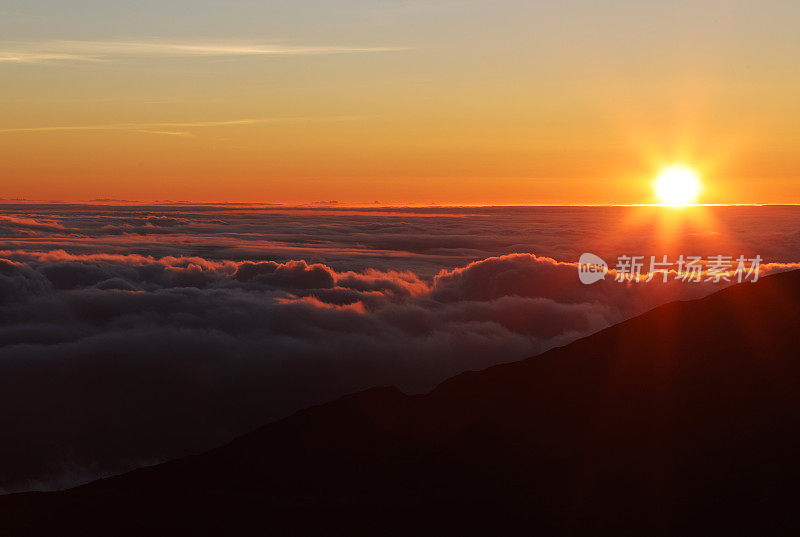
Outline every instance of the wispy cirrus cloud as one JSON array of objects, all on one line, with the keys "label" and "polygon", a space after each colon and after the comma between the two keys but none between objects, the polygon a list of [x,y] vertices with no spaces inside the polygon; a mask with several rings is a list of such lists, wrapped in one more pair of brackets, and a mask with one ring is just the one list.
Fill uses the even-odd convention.
[{"label": "wispy cirrus cloud", "polygon": [[62,54],[43,52],[36,52],[20,50],[4,50],[0,49],[0,64],[26,64],[71,61],[97,62],[102,61],[98,58],[69,54]]},{"label": "wispy cirrus cloud", "polygon": [[264,42],[251,42],[226,40],[218,41],[134,40],[126,41],[88,41],[66,40],[46,40],[42,41],[0,41],[0,63],[44,63],[69,61],[104,62],[125,57],[221,57],[244,56],[291,56],[382,52],[404,50],[404,47],[336,46],[322,45],[292,45]]},{"label": "wispy cirrus cloud", "polygon": [[367,116],[320,116],[318,117],[269,117],[211,121],[178,122],[124,123],[81,125],[58,125],[12,128],[0,129],[0,134],[70,131],[122,131],[147,134],[154,134],[191,137],[196,135],[187,129],[247,125],[289,122],[326,122],[355,121],[366,119]]}]

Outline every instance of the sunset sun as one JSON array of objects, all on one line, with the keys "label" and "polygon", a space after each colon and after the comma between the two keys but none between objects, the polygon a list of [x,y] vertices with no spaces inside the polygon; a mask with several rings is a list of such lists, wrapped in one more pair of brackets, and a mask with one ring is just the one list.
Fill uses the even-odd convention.
[{"label": "sunset sun", "polygon": [[699,175],[695,170],[688,166],[680,164],[676,164],[667,167],[661,170],[657,176],[654,183],[654,188],[656,196],[663,204],[673,206],[682,206],[695,203],[702,189],[702,185]]}]

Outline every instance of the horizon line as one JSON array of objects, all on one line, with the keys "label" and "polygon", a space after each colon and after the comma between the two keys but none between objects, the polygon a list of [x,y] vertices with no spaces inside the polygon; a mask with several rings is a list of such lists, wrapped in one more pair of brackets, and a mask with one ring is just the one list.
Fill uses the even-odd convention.
[{"label": "horizon line", "polygon": [[674,205],[659,203],[519,203],[515,204],[495,203],[484,204],[454,203],[379,203],[326,201],[304,202],[232,201],[172,200],[167,199],[147,200],[136,200],[105,198],[82,200],[36,199],[20,198],[0,198],[0,205],[74,205],[93,206],[97,205],[140,206],[150,205],[169,206],[241,206],[289,209],[366,209],[389,208],[492,208],[551,207],[555,208],[580,207],[658,207],[676,210],[703,207],[725,207],[800,206],[800,202],[779,203],[771,202],[716,203],[706,203],[679,205]]}]

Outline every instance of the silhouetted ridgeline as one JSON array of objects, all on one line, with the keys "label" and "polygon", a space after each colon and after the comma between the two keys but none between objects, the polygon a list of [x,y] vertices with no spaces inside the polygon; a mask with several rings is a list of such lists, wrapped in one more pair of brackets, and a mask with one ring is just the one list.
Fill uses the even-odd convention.
[{"label": "silhouetted ridgeline", "polygon": [[787,534],[795,520],[800,460],[800,272],[789,272],[732,287],[700,300],[673,303],[532,359],[456,376],[425,396],[407,396],[392,388],[377,388],[309,409],[262,428],[216,450],[58,493],[16,495],[0,498],[0,524],[10,535],[76,532],[100,535],[269,535],[506,534],[520,525],[525,534],[594,534],[611,530],[642,535]]}]

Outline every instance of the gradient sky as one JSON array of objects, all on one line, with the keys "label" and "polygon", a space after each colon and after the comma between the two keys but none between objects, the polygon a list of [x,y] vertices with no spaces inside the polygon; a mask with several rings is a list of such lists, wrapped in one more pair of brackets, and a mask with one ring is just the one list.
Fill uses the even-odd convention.
[{"label": "gradient sky", "polygon": [[295,203],[335,200],[345,203],[427,204],[651,203],[650,179],[660,166],[673,161],[686,161],[704,172],[706,202],[800,203],[800,99],[800,31],[800,3],[791,0],[597,1],[243,1],[72,1],[0,0],[0,197],[77,200],[107,198],[138,200],[248,201]]}]

